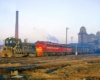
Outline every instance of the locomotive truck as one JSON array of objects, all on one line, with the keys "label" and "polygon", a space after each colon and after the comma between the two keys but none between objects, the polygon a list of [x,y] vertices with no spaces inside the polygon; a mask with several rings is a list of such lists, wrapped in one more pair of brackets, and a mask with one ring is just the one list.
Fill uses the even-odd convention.
[{"label": "locomotive truck", "polygon": [[1,57],[19,57],[34,56],[44,56],[59,55],[65,55],[73,53],[72,52],[72,48],[67,46],[67,47],[64,45],[60,44],[47,41],[38,41],[35,43],[29,43],[26,41],[22,42],[21,39],[17,39],[12,37],[8,38],[5,39],[5,44],[3,48],[1,53]]}]

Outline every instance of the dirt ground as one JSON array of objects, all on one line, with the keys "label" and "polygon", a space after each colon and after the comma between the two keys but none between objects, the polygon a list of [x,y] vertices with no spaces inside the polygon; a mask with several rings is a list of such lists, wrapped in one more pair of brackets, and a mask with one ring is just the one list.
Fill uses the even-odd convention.
[{"label": "dirt ground", "polygon": [[[19,58],[11,58],[9,59],[5,58],[1,58],[0,60],[3,62],[0,62],[0,67],[11,66],[21,66],[23,62],[25,65],[30,66],[29,64],[33,64],[36,65],[36,68],[32,69],[21,70],[17,71],[19,72],[19,75],[24,75],[24,78],[20,80],[99,80],[100,80],[100,56],[98,55],[76,55],[78,56],[72,55],[69,55],[65,56],[57,56],[41,57],[35,57]],[[9,74],[6,70],[4,71],[5,70],[0,70],[0,74],[4,75],[4,78],[6,75],[6,79],[7,77],[10,73]],[[19,80],[21,79],[17,79]]]}]

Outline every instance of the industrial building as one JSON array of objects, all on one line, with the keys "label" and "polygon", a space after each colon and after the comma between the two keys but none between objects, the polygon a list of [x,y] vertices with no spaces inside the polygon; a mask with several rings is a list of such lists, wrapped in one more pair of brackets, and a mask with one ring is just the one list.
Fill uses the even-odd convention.
[{"label": "industrial building", "polygon": [[79,33],[78,34],[78,43],[71,43],[69,44],[73,47],[74,51],[77,51],[79,53],[99,53],[100,51],[100,32],[99,30],[96,34],[90,33],[92,34],[88,34],[85,27],[83,25],[80,29]]}]

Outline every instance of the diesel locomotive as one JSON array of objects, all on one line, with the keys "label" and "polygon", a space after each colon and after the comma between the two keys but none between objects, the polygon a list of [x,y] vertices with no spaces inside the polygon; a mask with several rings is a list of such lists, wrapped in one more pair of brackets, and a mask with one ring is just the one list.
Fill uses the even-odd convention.
[{"label": "diesel locomotive", "polygon": [[26,41],[22,42],[21,39],[18,39],[11,37],[10,38],[6,38],[5,40],[5,44],[2,50],[1,57],[21,57],[28,56],[30,54],[36,54],[36,48],[34,43],[27,43]]},{"label": "diesel locomotive", "polygon": [[36,44],[36,48],[38,52],[38,56],[46,56],[57,55],[61,56],[62,55],[72,54],[72,47],[67,46],[62,44],[55,43],[47,41],[37,41]]},{"label": "diesel locomotive", "polygon": [[5,39],[5,44],[3,48],[1,53],[1,57],[19,57],[34,56],[44,56],[59,55],[65,55],[73,53],[72,52],[72,48],[67,46],[67,47],[64,45],[60,44],[47,41],[38,41],[35,43],[29,43],[26,41],[22,42],[21,39],[17,39],[12,37],[8,38]]}]

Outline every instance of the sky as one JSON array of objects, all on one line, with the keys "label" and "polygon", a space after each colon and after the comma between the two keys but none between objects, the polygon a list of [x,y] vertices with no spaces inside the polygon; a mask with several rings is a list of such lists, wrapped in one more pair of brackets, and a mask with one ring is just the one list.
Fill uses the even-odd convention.
[{"label": "sky", "polygon": [[[83,25],[85,27],[88,34],[92,33],[95,34],[98,32],[96,31],[100,31],[100,0],[0,0],[0,44],[3,44],[4,39],[8,37],[15,37],[15,23],[16,11],[19,11],[19,38],[23,41],[27,38],[29,43],[30,42],[33,43],[37,41],[48,41],[55,42],[59,43],[64,44],[66,43],[66,28],[70,28],[68,29],[67,30],[67,43],[76,43],[78,42],[78,34],[80,30],[80,29]],[[71,38],[71,37],[73,37],[72,41]]]}]

